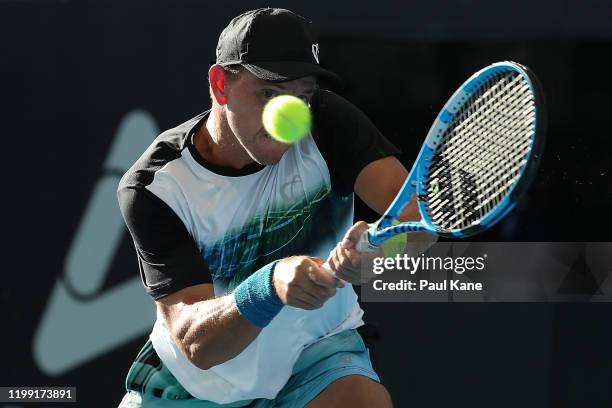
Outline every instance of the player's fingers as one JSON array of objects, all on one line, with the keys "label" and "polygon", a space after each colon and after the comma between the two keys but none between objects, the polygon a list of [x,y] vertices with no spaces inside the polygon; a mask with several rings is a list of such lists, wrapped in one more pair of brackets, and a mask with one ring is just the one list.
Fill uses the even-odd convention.
[{"label": "player's fingers", "polygon": [[303,273],[297,273],[294,278],[286,285],[285,296],[287,300],[287,304],[293,305],[296,300],[308,304],[312,308],[320,307],[327,298],[323,293],[323,295],[309,289],[309,286],[315,286]]},{"label": "player's fingers", "polygon": [[296,297],[288,297],[288,305],[302,309],[308,310],[312,310],[316,309],[320,307],[308,302],[303,301],[303,300]]},{"label": "player's fingers", "polygon": [[359,271],[345,269],[338,272],[337,275],[339,278],[347,282],[349,282],[356,285],[361,284],[361,275]]},{"label": "player's fingers", "polygon": [[338,253],[340,247],[338,245],[330,252],[330,256],[328,260],[328,262],[334,274],[336,274],[341,266],[341,262],[339,258]]},{"label": "player's fingers", "polygon": [[347,259],[353,269],[358,269],[361,267],[362,259],[362,255],[355,249],[346,249],[342,248],[342,252],[343,256]]},{"label": "player's fingers", "polygon": [[[326,267],[327,268],[322,268],[322,266],[326,261],[321,258],[319,258],[311,257],[312,260],[327,273],[333,272],[333,268],[331,271]],[[334,279],[336,283],[336,287],[344,287],[344,283],[338,279],[334,277]],[[331,257],[331,252],[330,255]]]},{"label": "player's fingers", "polygon": [[337,287],[342,288],[346,285],[345,284],[342,280],[337,277],[336,272],[338,265],[337,257],[335,255],[335,248],[330,254],[328,261],[327,261],[331,271],[328,271],[328,273],[333,273],[334,277],[334,278],[337,282]]},{"label": "player's fingers", "polygon": [[314,304],[318,304],[326,301],[327,299],[335,294],[335,287],[330,287],[319,285],[314,282],[307,276],[301,275],[299,280],[297,281],[293,292],[295,296],[304,301]]},{"label": "player's fingers", "polygon": [[317,293],[311,290],[308,286],[313,284],[306,279],[298,285],[293,291],[291,295],[301,300],[314,305],[321,301],[321,297]]},{"label": "player's fingers", "polygon": [[312,294],[305,290],[297,291],[293,294],[292,293],[292,298],[310,306],[312,309],[321,307],[327,298],[323,297],[323,298],[318,297]]},{"label": "player's fingers", "polygon": [[[336,275],[340,278],[353,284],[360,284],[361,282],[360,254],[360,253],[353,249],[353,254],[350,254],[350,251],[342,248],[338,248],[337,254],[338,264],[336,270]],[[358,259],[350,259],[349,256]]]},{"label": "player's fingers", "polygon": [[328,288],[334,288],[343,286],[342,282],[328,271],[321,268],[315,268],[312,272],[308,274],[308,278],[316,285]]},{"label": "player's fingers", "polygon": [[303,289],[306,293],[315,298],[324,302],[331,297],[336,294],[336,287],[322,286],[317,284],[309,279],[304,285]]},{"label": "player's fingers", "polygon": [[353,258],[357,259],[351,259],[350,256],[349,251],[339,246],[336,251],[336,255],[338,262],[338,271],[346,271],[353,272],[359,270],[360,260],[360,256],[358,252],[354,250]]},{"label": "player's fingers", "polygon": [[330,253],[329,257],[328,262],[330,266],[333,271],[337,271],[336,270],[339,264],[337,253],[336,254],[338,247],[337,245]]},{"label": "player's fingers", "polygon": [[325,260],[321,258],[315,257],[309,257],[309,259],[313,261],[317,266],[320,266],[325,263]]},{"label": "player's fingers", "polygon": [[339,286],[339,281],[331,274],[320,267],[313,263],[313,264],[307,267],[307,272],[306,276],[313,282],[318,285],[326,287],[335,287]]},{"label": "player's fingers", "polygon": [[341,268],[337,273],[338,278],[351,283],[354,284],[360,284],[361,280],[361,275],[359,270],[354,270],[345,268],[343,269]]},{"label": "player's fingers", "polygon": [[363,221],[358,221],[348,230],[340,244],[344,248],[354,248],[358,243],[360,238],[364,232],[368,230],[369,227],[368,224]]},{"label": "player's fingers", "polygon": [[350,264],[345,258],[345,261],[341,253],[341,249],[338,245],[330,254],[330,258],[327,260],[331,268],[334,272],[336,278],[339,278],[340,282],[342,283],[340,287],[344,287],[345,285],[344,280],[355,284],[356,280],[355,276],[359,276],[359,269],[345,267],[344,264]]}]

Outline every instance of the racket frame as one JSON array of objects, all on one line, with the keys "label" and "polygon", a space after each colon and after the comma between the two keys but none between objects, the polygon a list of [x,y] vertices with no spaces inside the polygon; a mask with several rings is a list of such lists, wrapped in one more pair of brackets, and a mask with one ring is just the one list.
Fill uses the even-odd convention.
[{"label": "racket frame", "polygon": [[[512,61],[504,61],[490,65],[473,74],[448,100],[436,118],[430,129],[413,166],[399,193],[380,219],[363,236],[359,245],[362,249],[371,250],[389,238],[400,233],[415,232],[426,232],[447,238],[463,238],[471,236],[493,226],[511,211],[528,188],[536,173],[541,159],[546,130],[546,113],[542,89],[538,79],[533,72],[526,67]],[[509,70],[516,71],[526,79],[532,93],[535,97],[536,111],[531,148],[526,158],[526,162],[517,180],[503,199],[488,213],[480,220],[467,228],[444,231],[436,227],[429,215],[426,202],[421,198],[425,196],[427,187],[424,181],[429,170],[435,150],[446,130],[451,124],[455,114],[463,107],[464,103],[480,86],[494,75]],[[404,211],[416,191],[417,205],[422,218],[420,221],[405,222],[395,225],[391,223]]]}]

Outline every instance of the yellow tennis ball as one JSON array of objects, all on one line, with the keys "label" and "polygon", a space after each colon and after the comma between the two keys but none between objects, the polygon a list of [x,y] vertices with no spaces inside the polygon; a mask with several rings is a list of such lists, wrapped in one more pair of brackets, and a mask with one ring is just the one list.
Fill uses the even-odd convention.
[{"label": "yellow tennis ball", "polygon": [[264,108],[262,116],[263,125],[266,131],[274,138],[279,141],[286,143],[295,143],[305,136],[310,131],[311,123],[311,113],[309,108],[303,100],[291,95],[280,95],[271,99]]}]

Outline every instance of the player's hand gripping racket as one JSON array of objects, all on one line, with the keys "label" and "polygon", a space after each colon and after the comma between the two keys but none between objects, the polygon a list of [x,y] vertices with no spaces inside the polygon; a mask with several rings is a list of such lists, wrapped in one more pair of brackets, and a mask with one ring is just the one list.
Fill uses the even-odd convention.
[{"label": "player's hand gripping racket", "polygon": [[[358,252],[372,251],[384,241],[397,234],[412,232],[426,232],[446,237],[468,237],[491,227],[510,211],[525,192],[533,178],[540,160],[544,141],[545,117],[542,92],[535,76],[528,68],[513,62],[497,62],[475,73],[452,95],[434,122],[407,179],[396,197],[384,214],[362,237],[357,247]],[[395,225],[391,224],[404,210],[415,193],[421,218],[419,222],[403,222]]]}]

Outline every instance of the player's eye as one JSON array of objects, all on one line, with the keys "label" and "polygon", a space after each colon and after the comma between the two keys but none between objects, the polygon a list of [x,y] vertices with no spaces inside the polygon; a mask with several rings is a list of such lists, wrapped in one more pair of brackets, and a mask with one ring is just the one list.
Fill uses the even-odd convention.
[{"label": "player's eye", "polygon": [[261,91],[265,99],[270,99],[278,95],[278,92],[270,89],[265,89]]}]

